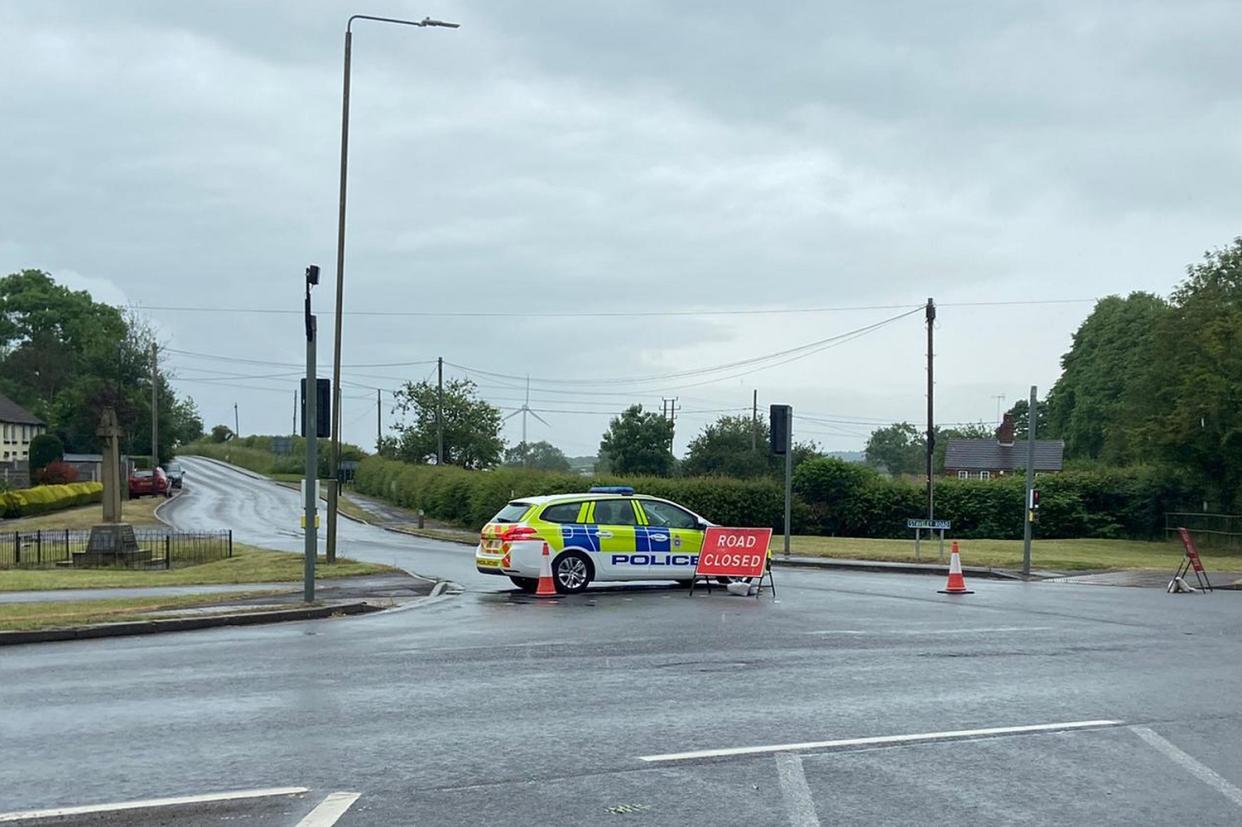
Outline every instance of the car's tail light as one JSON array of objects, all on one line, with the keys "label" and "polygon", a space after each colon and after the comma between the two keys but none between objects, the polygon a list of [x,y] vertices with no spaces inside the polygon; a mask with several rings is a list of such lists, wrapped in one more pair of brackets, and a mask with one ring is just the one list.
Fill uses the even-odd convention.
[{"label": "car's tail light", "polygon": [[515,541],[535,539],[538,535],[537,530],[530,526],[519,524],[510,527],[501,534],[501,539],[508,544]]}]

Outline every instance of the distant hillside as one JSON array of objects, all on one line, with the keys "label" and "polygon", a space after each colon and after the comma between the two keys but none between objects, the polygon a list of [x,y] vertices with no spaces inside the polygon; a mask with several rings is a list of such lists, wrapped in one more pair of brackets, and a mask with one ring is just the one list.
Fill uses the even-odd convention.
[{"label": "distant hillside", "polygon": [[861,451],[834,451],[827,452],[826,456],[840,459],[847,462],[854,463],[861,463],[865,462],[865,452]]}]

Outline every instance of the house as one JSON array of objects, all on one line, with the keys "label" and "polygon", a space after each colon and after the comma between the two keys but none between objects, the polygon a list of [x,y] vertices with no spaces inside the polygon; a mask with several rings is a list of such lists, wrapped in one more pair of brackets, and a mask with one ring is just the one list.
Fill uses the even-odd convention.
[{"label": "house", "polygon": [[5,396],[0,395],[0,462],[28,461],[30,441],[46,430],[46,424]]},{"label": "house", "polygon": [[[988,479],[1025,471],[1028,449],[1027,442],[1015,443],[1014,424],[1011,416],[1007,413],[997,430],[995,439],[952,439],[948,441],[944,461],[944,475],[961,479]],[[1060,440],[1043,440],[1035,439],[1034,466],[1036,473],[1058,472],[1063,469],[1064,442]]]}]

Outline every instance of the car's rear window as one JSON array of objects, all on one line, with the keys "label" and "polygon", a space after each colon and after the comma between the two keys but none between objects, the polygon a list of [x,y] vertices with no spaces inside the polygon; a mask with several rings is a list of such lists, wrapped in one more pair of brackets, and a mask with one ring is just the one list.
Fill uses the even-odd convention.
[{"label": "car's rear window", "polygon": [[510,523],[518,521],[532,505],[527,502],[515,501],[508,504],[498,512],[492,520],[495,523]]},{"label": "car's rear window", "polygon": [[133,472],[134,476],[139,478],[150,477],[153,475],[153,472],[149,470],[137,470]]}]

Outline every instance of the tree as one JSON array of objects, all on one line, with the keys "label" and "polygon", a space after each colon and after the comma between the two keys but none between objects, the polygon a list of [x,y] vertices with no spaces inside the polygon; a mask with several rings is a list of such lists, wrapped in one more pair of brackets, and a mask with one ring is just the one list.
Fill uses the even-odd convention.
[{"label": "tree", "polygon": [[674,465],[672,450],[674,427],[672,421],[657,413],[644,413],[641,405],[632,405],[619,416],[613,418],[600,443],[601,460],[606,456],[610,472],[618,474],[648,474],[666,476],[671,473]]},{"label": "tree", "polygon": [[[59,436],[66,450],[81,452],[98,451],[97,427],[103,407],[112,406],[124,431],[122,449],[130,453],[150,453],[151,345],[156,335],[148,323],[117,308],[94,302],[88,292],[71,290],[55,283],[50,275],[40,270],[26,270],[0,278],[0,390],[48,422],[49,430]],[[201,423],[191,401],[179,399],[162,374],[159,378],[161,457],[170,457],[174,446],[201,434]]]},{"label": "tree", "polygon": [[235,435],[230,428],[222,424],[219,424],[212,427],[210,434],[210,441],[213,443],[223,443],[233,439]]},{"label": "tree", "polygon": [[567,472],[571,469],[570,461],[561,450],[546,441],[539,441],[532,443],[519,443],[511,448],[506,449],[505,453],[504,464],[508,466],[528,467],[540,470]]},{"label": "tree", "polygon": [[[724,476],[738,478],[751,478],[763,476],[783,477],[785,464],[784,456],[771,453],[769,424],[764,418],[755,423],[750,417],[726,415],[707,425],[689,445],[687,455],[678,468],[684,476]],[[793,445],[793,467],[820,455],[818,447],[813,443],[798,442]]]},{"label": "tree", "polygon": [[1172,294],[1170,312],[1156,323],[1152,352],[1151,381],[1146,389],[1147,415],[1138,439],[1150,446],[1156,457],[1187,468],[1197,475],[1223,510],[1242,507],[1242,277],[1242,236],[1228,247],[1205,254],[1203,261],[1188,268],[1187,277]]},{"label": "tree", "polygon": [[689,443],[687,454],[681,465],[681,472],[688,476],[721,476],[748,478],[768,475],[773,471],[769,457],[769,430],[766,421],[756,424],[747,416],[723,416],[708,425]]},{"label": "tree", "polygon": [[[498,408],[478,398],[475,384],[469,379],[454,379],[445,383],[443,397],[443,438],[445,463],[468,468],[482,468],[497,465],[505,445],[500,435],[501,416]],[[398,437],[397,456],[405,461],[421,463],[431,462],[437,453],[438,435],[436,418],[437,408],[437,386],[425,381],[417,383],[406,382],[394,395],[396,412],[413,420],[408,424],[401,422],[393,427]]]},{"label": "tree", "polygon": [[907,421],[875,429],[869,437],[865,451],[866,463],[871,467],[884,470],[893,475],[908,474],[918,474],[925,471],[925,441],[920,431]]},{"label": "tree", "polygon": [[[1016,444],[1026,442],[1029,429],[1029,400],[1023,399],[1015,403],[1007,412],[1014,422],[1014,435]],[[1050,425],[1049,405],[1047,400],[1037,400],[1036,409],[1036,439],[1052,439],[1057,438],[1051,430]]]},{"label": "tree", "polygon": [[29,470],[33,474],[43,469],[52,463],[63,459],[64,451],[64,446],[59,437],[50,433],[44,433],[36,436],[30,442],[28,458]]},{"label": "tree", "polygon": [[[1134,292],[1125,298],[1110,296],[1100,300],[1076,332],[1070,350],[1061,358],[1063,371],[1037,412],[1037,435],[1064,439],[1067,458],[1099,460],[1112,464],[1126,464],[1143,461],[1145,452],[1137,440],[1141,423],[1150,410],[1148,402],[1155,342],[1154,334],[1162,319],[1170,313],[1169,303],[1150,293]],[[1022,401],[1015,423],[1025,439],[1027,402]]]}]

